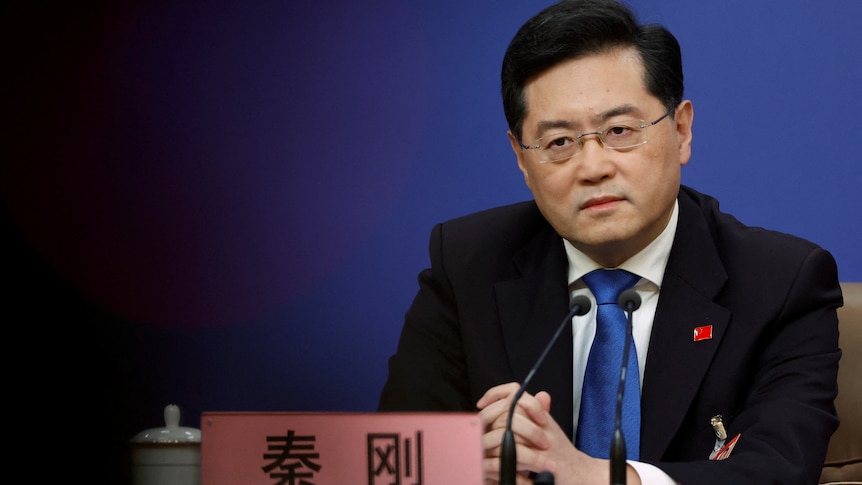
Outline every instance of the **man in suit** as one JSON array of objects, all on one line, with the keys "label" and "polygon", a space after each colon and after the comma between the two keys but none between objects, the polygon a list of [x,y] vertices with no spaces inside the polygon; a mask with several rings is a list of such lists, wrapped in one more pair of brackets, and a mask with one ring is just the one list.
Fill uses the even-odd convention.
[{"label": "man in suit", "polygon": [[591,456],[576,447],[588,356],[597,327],[595,301],[584,277],[595,270],[622,269],[637,276],[634,286],[643,303],[632,316],[640,392],[639,444],[626,469],[627,483],[742,484],[816,484],[830,436],[838,424],[833,404],[839,357],[836,308],[842,304],[835,260],[826,250],[794,236],[747,226],[719,210],[718,201],[681,184],[681,169],[691,154],[693,105],[683,98],[682,60],[676,39],[660,25],[638,25],[629,9],[612,0],[571,0],[552,5],[527,22],[510,42],[502,66],[502,92],[511,145],[534,200],[480,212],[436,225],[430,237],[430,268],[420,272],[418,293],[411,305],[380,401],[380,411],[478,411],[487,430],[483,438],[487,483],[498,483],[500,447],[512,399],[578,294],[594,301],[588,314],[573,318],[516,405],[511,425],[516,437],[518,483],[530,483],[530,473],[551,470],[558,484],[609,483],[608,456]]}]

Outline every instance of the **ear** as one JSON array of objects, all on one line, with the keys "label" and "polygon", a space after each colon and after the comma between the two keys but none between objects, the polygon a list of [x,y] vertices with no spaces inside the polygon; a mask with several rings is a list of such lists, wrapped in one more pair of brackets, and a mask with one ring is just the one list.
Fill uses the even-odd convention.
[{"label": "ear", "polygon": [[524,151],[520,143],[510,130],[507,133],[511,147],[517,159],[518,166],[524,176],[525,182],[528,188],[532,189],[530,182],[529,173],[526,168],[526,161],[524,158]]},{"label": "ear", "polygon": [[693,106],[691,100],[684,100],[677,106],[674,119],[676,123],[676,127],[680,162],[681,166],[687,164],[691,156],[692,131],[693,117]]}]

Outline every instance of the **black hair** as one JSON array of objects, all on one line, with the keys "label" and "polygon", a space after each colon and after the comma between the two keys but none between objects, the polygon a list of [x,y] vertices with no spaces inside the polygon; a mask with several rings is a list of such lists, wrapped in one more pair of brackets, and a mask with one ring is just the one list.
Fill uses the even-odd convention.
[{"label": "black hair", "polygon": [[521,139],[526,107],[524,97],[524,87],[527,82],[544,71],[564,61],[605,52],[619,48],[634,47],[639,54],[644,66],[644,83],[647,90],[659,99],[669,111],[681,102],[684,90],[681,51],[678,41],[665,27],[655,24],[638,24],[634,14],[627,6],[617,0],[563,0],[546,8],[530,19],[519,29],[506,50],[501,71],[501,88],[504,112],[510,129],[517,139]]}]

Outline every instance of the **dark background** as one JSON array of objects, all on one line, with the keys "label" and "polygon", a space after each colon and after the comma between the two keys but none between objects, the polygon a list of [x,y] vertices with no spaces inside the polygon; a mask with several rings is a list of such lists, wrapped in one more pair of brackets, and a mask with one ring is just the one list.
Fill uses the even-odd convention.
[{"label": "dark background", "polygon": [[[4,438],[17,448],[11,464],[42,480],[84,476],[92,483],[126,482],[130,438],[143,429],[162,426],[164,406],[173,402],[182,408],[182,425],[199,428],[203,411],[370,411],[375,408],[405,312],[417,288],[415,276],[427,263],[427,238],[433,223],[480,209],[530,198],[506,138],[498,81],[501,57],[516,28],[550,1],[264,1],[185,0],[138,2],[0,2],[3,67],[0,197],[2,204],[4,361],[8,426]],[[688,93],[695,106],[693,159],[683,170],[683,182],[722,199],[724,208],[746,222],[800,235],[829,249],[837,257],[841,280],[862,282],[860,168],[862,113],[862,1],[706,1],[632,1],[641,18],[667,25],[682,43]]]}]

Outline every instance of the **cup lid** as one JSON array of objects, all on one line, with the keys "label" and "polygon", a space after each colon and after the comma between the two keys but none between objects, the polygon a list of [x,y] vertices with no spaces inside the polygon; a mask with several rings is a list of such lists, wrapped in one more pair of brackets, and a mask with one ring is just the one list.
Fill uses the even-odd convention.
[{"label": "cup lid", "polygon": [[180,418],[180,410],[178,405],[170,404],[165,407],[164,416],[166,426],[162,428],[153,428],[142,431],[132,438],[130,442],[137,443],[200,443],[201,439],[201,431],[195,428],[179,426]]}]

